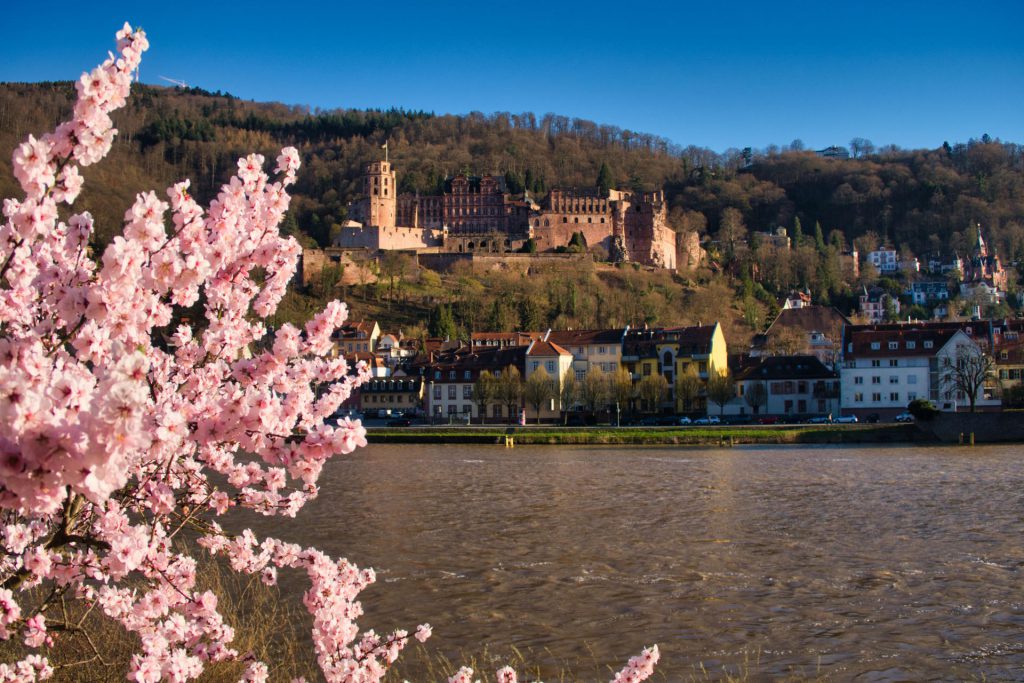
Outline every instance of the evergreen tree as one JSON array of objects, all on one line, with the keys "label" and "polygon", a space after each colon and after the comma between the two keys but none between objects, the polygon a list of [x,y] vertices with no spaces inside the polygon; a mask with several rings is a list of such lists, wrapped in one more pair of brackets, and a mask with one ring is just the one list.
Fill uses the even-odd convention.
[{"label": "evergreen tree", "polygon": [[602,162],[597,179],[596,184],[601,196],[604,197],[608,197],[611,189],[613,189],[614,183],[614,179],[610,168],[606,162]]},{"label": "evergreen tree", "polygon": [[795,248],[800,246],[803,240],[803,234],[802,225],[798,216],[794,220],[794,224],[792,240],[792,246]]},{"label": "evergreen tree", "polygon": [[455,339],[457,336],[457,328],[451,308],[448,304],[439,304],[435,309],[431,317],[429,329],[431,336],[446,339]]},{"label": "evergreen tree", "polygon": [[826,249],[823,232],[819,221],[815,221],[815,245],[819,253],[820,254],[824,254]]}]

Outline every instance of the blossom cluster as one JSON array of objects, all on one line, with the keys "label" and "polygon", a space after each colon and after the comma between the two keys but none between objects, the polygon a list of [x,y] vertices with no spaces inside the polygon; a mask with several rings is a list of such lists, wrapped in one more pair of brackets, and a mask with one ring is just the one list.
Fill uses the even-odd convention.
[{"label": "blossom cluster", "polygon": [[[611,683],[640,683],[653,675],[655,666],[660,658],[660,654],[657,645],[643,649],[641,654],[631,658],[625,667],[614,676]],[[480,683],[479,679],[473,679],[474,671],[468,667],[461,667],[455,674],[448,679],[448,683]],[[517,683],[518,678],[514,669],[508,665],[496,671],[496,683]]]},{"label": "blossom cluster", "polygon": [[[14,151],[12,168],[25,197],[4,200],[0,247],[0,639],[18,638],[33,652],[18,663],[0,663],[0,682],[42,680],[55,674],[48,653],[73,629],[55,606],[67,596],[93,606],[137,636],[139,650],[131,660],[129,679],[140,682],[194,680],[208,664],[235,659],[234,630],[219,613],[216,594],[196,588],[196,560],[183,550],[184,531],[209,553],[223,555],[232,569],[275,584],[279,570],[304,572],[310,583],[303,600],[313,619],[312,643],[327,681],[379,681],[411,638],[403,629],[385,636],[358,630],[359,593],[374,580],[374,572],[274,538],[259,539],[249,530],[230,536],[215,520],[236,508],[291,518],[318,493],[317,482],[326,460],[365,445],[365,430],[357,420],[326,421],[368,376],[367,368],[330,355],[332,336],[348,317],[346,305],[334,301],[301,328],[288,324],[270,331],[265,320],[275,312],[296,269],[299,245],[278,232],[301,161],[294,147],[280,151],[272,179],[260,154],[246,156],[206,210],[190,196],[188,180],[171,186],[163,199],[153,192],[139,194],[124,216],[124,230],[95,258],[92,245],[93,220],[88,212],[70,212],[84,182],[78,168],[98,162],[110,151],[115,131],[110,114],[127,101],[133,75],[148,44],[145,34],[126,25],[117,34],[117,52],[79,80],[72,118],[41,138],[30,137]],[[242,680],[266,681],[268,666],[251,660]],[[48,598],[30,603],[22,597],[24,590],[43,585]],[[412,636],[423,643],[432,632],[425,623]]]}]

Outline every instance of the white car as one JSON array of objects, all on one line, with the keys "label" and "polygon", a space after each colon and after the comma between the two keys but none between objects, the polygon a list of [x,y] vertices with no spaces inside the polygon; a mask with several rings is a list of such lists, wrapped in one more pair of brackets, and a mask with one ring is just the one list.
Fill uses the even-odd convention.
[{"label": "white car", "polygon": [[847,416],[839,416],[834,418],[832,422],[842,424],[857,423],[858,421],[857,417],[853,415]]},{"label": "white car", "polygon": [[905,423],[914,422],[914,417],[911,413],[907,412],[902,412],[894,417],[896,422]]},{"label": "white car", "polygon": [[708,416],[695,419],[692,424],[697,425],[717,425],[721,422],[719,416]]},{"label": "white car", "polygon": [[677,424],[681,426],[691,425],[692,423],[691,419],[687,416],[683,416],[678,419]]}]

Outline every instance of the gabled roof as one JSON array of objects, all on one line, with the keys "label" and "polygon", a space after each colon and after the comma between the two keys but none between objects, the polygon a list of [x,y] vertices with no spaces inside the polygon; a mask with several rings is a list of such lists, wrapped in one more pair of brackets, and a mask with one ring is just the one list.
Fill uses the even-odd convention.
[{"label": "gabled roof", "polygon": [[629,327],[624,328],[597,330],[550,330],[544,340],[553,342],[563,346],[578,346],[599,344],[606,345],[616,345],[621,344]]},{"label": "gabled roof", "polygon": [[842,351],[845,358],[874,357],[905,357],[932,356],[948,343],[957,332],[961,331],[982,347],[987,347],[991,338],[991,321],[976,321],[957,322],[919,322],[895,324],[855,325],[846,326],[843,331]]},{"label": "gabled roof", "polygon": [[526,356],[572,356],[572,354],[564,348],[557,344],[549,341],[536,340],[531,343],[526,352]]},{"label": "gabled roof", "polygon": [[525,364],[526,346],[508,347],[485,347],[474,349],[465,346],[459,348],[431,355],[421,361],[417,359],[416,365],[422,367],[426,373],[441,371],[441,380],[449,379],[448,371],[457,371],[457,380],[464,381],[464,371],[470,371],[474,380],[483,370],[495,371],[514,365],[522,372]]},{"label": "gabled roof", "polygon": [[795,355],[793,356],[773,356],[752,358],[750,363],[745,365],[736,375],[737,381],[754,380],[820,380],[834,379],[838,377],[837,373],[828,369],[817,357],[806,355]]},{"label": "gabled roof", "polygon": [[783,309],[764,334],[770,336],[784,328],[797,328],[807,333],[816,332],[827,333],[840,330],[844,325],[848,325],[852,322],[834,307],[813,305],[800,308]]},{"label": "gabled roof", "polygon": [[544,336],[543,332],[475,332],[471,334],[470,340],[472,346],[512,346],[519,345],[528,346],[531,342]]},{"label": "gabled roof", "polygon": [[335,333],[335,338],[346,339],[355,339],[360,338],[360,334],[365,338],[370,338],[377,325],[376,321],[362,321],[354,322],[350,321],[342,325]]}]

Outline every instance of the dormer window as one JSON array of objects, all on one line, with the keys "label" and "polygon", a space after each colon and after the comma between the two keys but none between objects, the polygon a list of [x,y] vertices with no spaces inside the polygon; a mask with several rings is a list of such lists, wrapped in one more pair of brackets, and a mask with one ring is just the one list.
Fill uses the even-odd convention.
[{"label": "dormer window", "polygon": [[872,342],[871,345],[871,349],[874,350],[879,350],[880,348],[880,342]]},{"label": "dormer window", "polygon": [[894,341],[890,341],[888,344],[888,349],[891,350],[897,350],[899,345],[898,342]]},{"label": "dormer window", "polygon": [[933,344],[934,345],[932,340],[925,340],[924,343],[924,347],[925,349],[929,349],[933,348]]},{"label": "dormer window", "polygon": [[907,341],[906,343],[906,347],[909,351],[916,348],[916,342],[914,341]]}]

